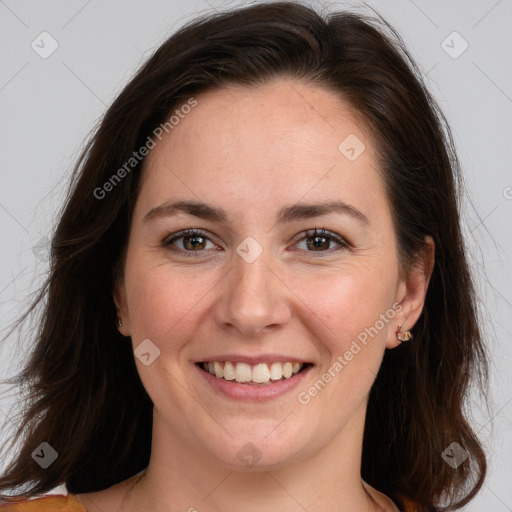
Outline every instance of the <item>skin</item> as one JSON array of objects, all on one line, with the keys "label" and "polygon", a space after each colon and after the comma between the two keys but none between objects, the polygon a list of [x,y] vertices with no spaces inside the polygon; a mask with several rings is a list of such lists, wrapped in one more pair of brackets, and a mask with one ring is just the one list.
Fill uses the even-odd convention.
[{"label": "skin", "polygon": [[[130,335],[134,349],[147,338],[160,348],[160,356],[148,367],[135,358],[140,377],[155,405],[151,461],[146,472],[104,491],[77,496],[89,511],[248,511],[397,511],[392,501],[362,482],[360,465],[363,430],[369,392],[386,350],[398,346],[396,331],[411,329],[421,313],[433,262],[433,241],[414,272],[400,268],[390,209],[370,138],[350,107],[329,90],[295,81],[279,79],[258,88],[230,87],[197,95],[198,105],[151,151],[145,163],[140,192],[135,206],[124,271],[114,296],[125,337]],[[315,365],[300,388],[270,401],[243,403],[217,394],[197,374],[194,363],[222,353],[253,354],[292,354]],[[391,310],[395,315],[308,404],[300,404],[296,395],[312,386],[352,344],[359,334]],[[276,212],[287,204],[341,200],[360,211],[368,220],[367,224],[350,215],[337,213],[277,225]],[[225,223],[202,219],[186,214],[143,222],[145,213],[173,198],[200,201],[225,209],[229,217]],[[189,227],[207,232],[199,251],[190,246],[190,238],[173,241],[174,250],[164,247],[169,236]],[[367,148],[355,161],[349,161],[337,148],[349,134],[355,134]],[[254,238],[264,251],[250,264],[235,249],[248,235]],[[351,243],[348,249],[332,238],[322,239],[320,250],[308,247],[314,237],[306,232],[315,228],[340,235]],[[247,468],[236,455],[248,441],[255,445],[262,456],[257,465]]]}]

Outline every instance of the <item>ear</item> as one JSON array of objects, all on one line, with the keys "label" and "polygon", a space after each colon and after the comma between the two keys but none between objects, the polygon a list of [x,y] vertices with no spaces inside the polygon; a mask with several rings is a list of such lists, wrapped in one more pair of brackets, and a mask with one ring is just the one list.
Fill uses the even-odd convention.
[{"label": "ear", "polygon": [[[115,280],[112,292],[113,292],[113,299],[116,307],[117,313],[116,326],[118,330],[122,335],[126,336],[130,335],[129,317],[128,312],[125,287],[124,280],[121,276],[117,276]],[[119,319],[123,323],[119,327]]]},{"label": "ear", "polygon": [[425,237],[425,246],[412,266],[401,279],[396,298],[396,303],[400,304],[397,308],[398,312],[394,319],[394,323],[390,323],[386,344],[386,348],[394,348],[403,342],[399,341],[396,335],[398,331],[404,331],[411,330],[420,316],[423,309],[429,283],[435,263],[435,244],[431,236]]}]

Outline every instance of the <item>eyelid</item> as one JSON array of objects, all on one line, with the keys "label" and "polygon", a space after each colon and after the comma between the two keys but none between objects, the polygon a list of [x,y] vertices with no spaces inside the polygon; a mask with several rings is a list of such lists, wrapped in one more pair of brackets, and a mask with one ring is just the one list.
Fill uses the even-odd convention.
[{"label": "eyelid", "polygon": [[200,236],[204,238],[213,243],[214,243],[211,239],[211,237],[208,232],[200,229],[190,228],[171,234],[163,240],[163,246],[168,249],[171,248],[171,250],[179,252],[188,256],[196,256],[200,253],[205,251],[188,251],[174,247],[170,243],[175,241],[175,240],[189,236]]},{"label": "eyelid", "polygon": [[313,255],[313,257],[320,257],[330,255],[338,251],[343,249],[351,251],[354,247],[346,238],[331,231],[326,230],[322,227],[320,232],[317,227],[312,230],[307,230],[304,232],[298,234],[294,239],[297,243],[308,238],[316,236],[324,236],[332,241],[334,241],[340,246],[337,248],[331,249],[324,251],[304,251]]},{"label": "eyelid", "polygon": [[[316,226],[314,229],[303,231],[295,236],[292,240],[295,244],[308,238],[316,236],[324,236],[332,241],[334,241],[340,246],[337,248],[331,249],[324,251],[303,251],[313,255],[313,257],[320,257],[332,254],[332,253],[342,249],[348,250],[352,250],[353,248],[352,244],[345,238],[333,232],[323,229],[320,232]],[[171,243],[178,239],[188,236],[199,236],[204,238],[213,243],[214,243],[209,234],[209,233],[203,230],[194,228],[189,228],[170,235],[163,240],[163,244],[165,248],[171,247],[172,249],[188,256],[197,255],[202,252],[206,252],[206,249],[198,251],[188,251],[176,248],[171,246]]]}]

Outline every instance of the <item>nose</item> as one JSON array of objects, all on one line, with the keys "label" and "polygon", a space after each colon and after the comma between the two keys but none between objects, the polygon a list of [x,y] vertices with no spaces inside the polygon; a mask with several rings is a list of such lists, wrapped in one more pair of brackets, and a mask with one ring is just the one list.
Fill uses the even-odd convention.
[{"label": "nose", "polygon": [[220,297],[216,304],[214,315],[216,325],[224,329],[236,330],[247,337],[256,336],[269,329],[276,329],[285,325],[289,322],[291,315],[290,291],[279,274],[269,255],[270,251],[264,251],[256,260],[249,263],[237,254],[233,256],[233,266],[224,280],[224,285],[220,293]]}]

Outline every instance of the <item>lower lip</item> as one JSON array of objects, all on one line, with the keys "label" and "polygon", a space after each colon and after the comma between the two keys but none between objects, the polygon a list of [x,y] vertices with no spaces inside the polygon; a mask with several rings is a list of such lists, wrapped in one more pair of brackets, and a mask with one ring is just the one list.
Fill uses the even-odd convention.
[{"label": "lower lip", "polygon": [[313,366],[309,366],[305,369],[291,377],[287,379],[280,380],[268,385],[250,385],[238,383],[235,381],[228,381],[222,378],[219,378],[202,369],[195,363],[196,369],[210,386],[218,392],[232,399],[252,401],[264,401],[274,399],[292,391],[302,382]]}]

